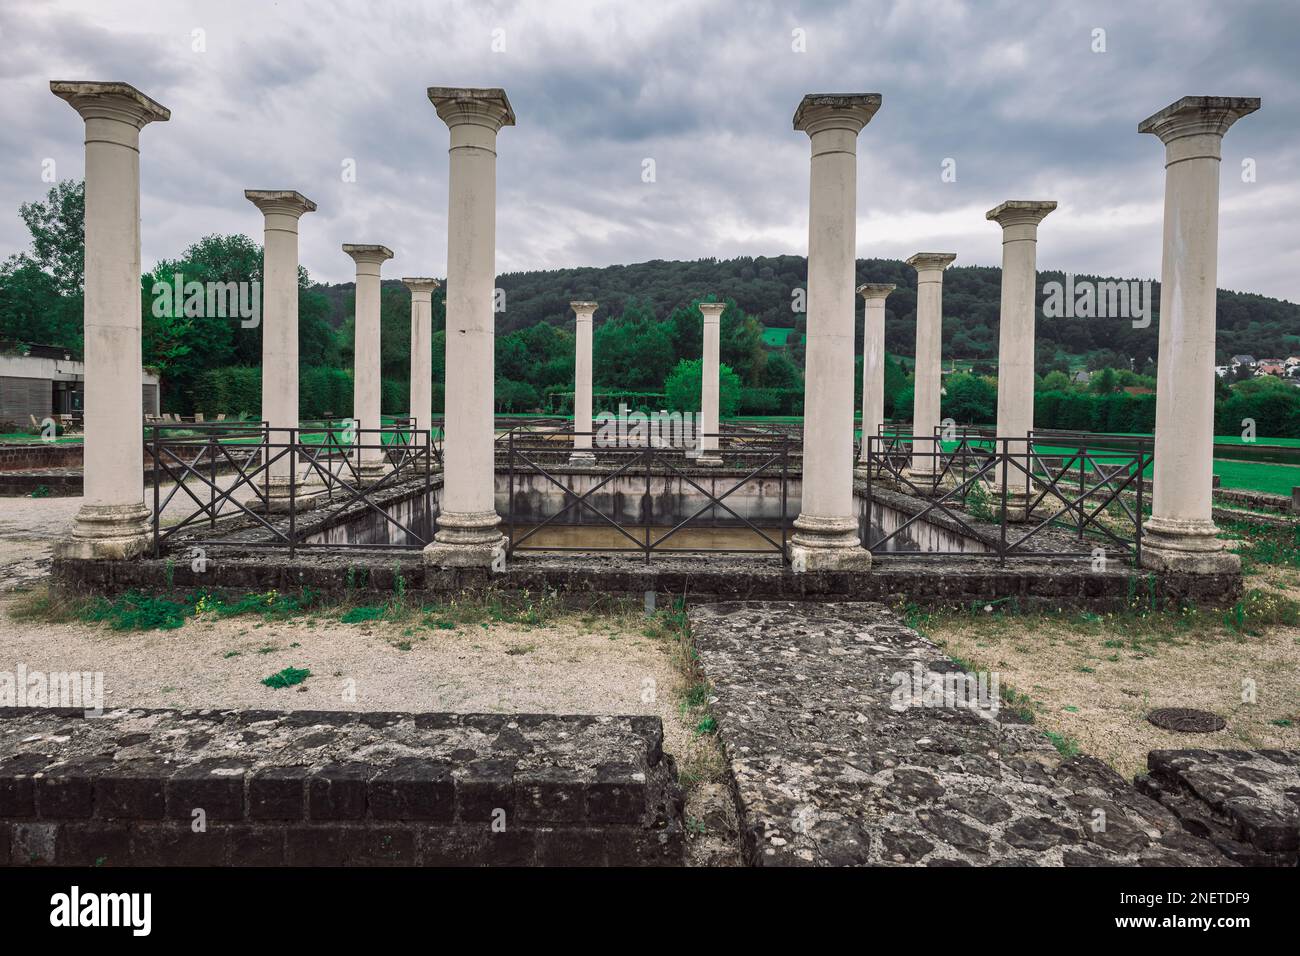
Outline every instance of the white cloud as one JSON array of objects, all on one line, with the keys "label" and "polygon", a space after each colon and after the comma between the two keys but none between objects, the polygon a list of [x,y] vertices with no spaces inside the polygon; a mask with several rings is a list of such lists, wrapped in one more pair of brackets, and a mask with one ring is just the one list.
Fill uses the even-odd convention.
[{"label": "white cloud", "polygon": [[[298,189],[321,205],[302,225],[302,261],[317,279],[351,279],[341,242],[382,242],[398,253],[386,275],[440,274],[446,269],[446,132],[423,92],[435,84],[503,86],[520,119],[499,138],[498,268],[503,271],[674,258],[802,252],[807,239],[808,139],[790,128],[794,108],[805,91],[880,91],[885,103],[859,143],[859,256],[904,256],[920,249],[949,249],[965,264],[998,264],[998,234],[982,213],[1006,198],[1052,198],[1062,205],[1041,228],[1040,264],[1080,272],[1158,275],[1163,174],[1161,144],[1135,132],[1138,121],[1184,93],[1261,95],[1265,105],[1225,139],[1220,279],[1226,286],[1298,299],[1296,220],[1300,220],[1300,89],[1291,42],[1300,31],[1300,13],[1283,6],[1224,10],[1208,0],[1075,4],[930,2],[727,3],[481,2],[144,3],[139,0],[49,0],[38,6],[0,12],[0,88],[7,120],[0,128],[0,210],[41,196],[40,159],[55,156],[62,177],[81,175],[81,121],[47,91],[51,78],[104,78],[130,81],[171,108],[173,121],[145,128],[142,143],[144,261],[148,265],[208,233],[242,231],[260,239],[261,217],[241,196],[246,187]],[[0,255],[25,245],[26,230],[13,214],[0,218]],[[1242,184],[1237,173],[1245,155],[1258,161],[1259,182]],[[956,158],[958,182],[940,182],[940,162]],[[643,158],[656,159],[658,182],[640,181]],[[1107,30],[1107,53],[1090,51],[1095,27]],[[339,177],[345,157],[358,163],[355,185]],[[795,27],[807,34],[807,53],[790,49]],[[191,49],[194,29],[205,30],[206,53]],[[494,29],[504,30],[505,52],[492,52]]]}]

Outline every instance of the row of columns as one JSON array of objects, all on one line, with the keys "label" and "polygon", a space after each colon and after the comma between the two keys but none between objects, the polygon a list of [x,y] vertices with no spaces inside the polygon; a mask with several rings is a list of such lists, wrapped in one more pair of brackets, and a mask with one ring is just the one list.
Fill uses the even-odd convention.
[{"label": "row of columns", "polygon": [[[1142,553],[1144,565],[1172,571],[1206,573],[1236,570],[1240,563],[1217,538],[1211,512],[1218,181],[1222,137],[1235,120],[1259,108],[1258,98],[1185,97],[1139,124],[1139,132],[1157,134],[1167,148],[1154,490]],[[880,106],[880,95],[807,95],[794,115],[794,129],[807,132],[811,140],[803,501],[790,552],[797,570],[862,568],[871,560],[857,539],[852,490],[844,481],[853,432],[841,419],[850,408],[852,347],[852,274],[855,252],[855,165],[857,136]],[[1025,452],[1033,425],[1037,228],[1056,202],[1012,200],[991,209],[986,217],[1003,228],[1003,257],[999,341],[997,434],[1012,455]],[[912,430],[914,437],[933,435],[939,422],[941,386],[942,272],[956,256],[948,253],[921,253],[907,260],[918,272],[916,365]],[[874,283],[857,287],[864,300],[864,329],[861,463],[866,461],[868,440],[883,420],[884,301],[894,286]],[[1027,474],[1007,479],[1008,508],[1025,516],[1032,490]],[[917,440],[909,470],[914,479],[933,479],[938,457]]]},{"label": "row of columns", "polygon": [[[169,110],[125,83],[54,81],[50,90],[76,108],[86,125],[85,325],[86,388],[85,501],[56,555],[61,558],[125,558],[141,553],[149,545],[149,514],[142,497],[139,161],[139,131],[149,122],[169,120]],[[1144,564],[1176,571],[1212,572],[1233,569],[1210,516],[1219,169],[1222,137],[1235,120],[1259,108],[1258,98],[1185,97],[1140,123],[1139,132],[1157,134],[1167,151],[1153,512],[1143,550]],[[882,104],[880,94],[813,94],[805,97],[794,115],[794,128],[808,134],[811,147],[802,509],[789,548],[797,571],[869,568],[871,555],[860,545],[853,501],[852,390],[856,248],[856,147],[859,134]],[[516,119],[503,89],[431,87],[427,95],[450,130],[444,481],[438,530],[425,560],[440,566],[501,565],[505,546],[494,504],[493,396],[496,136]],[[1008,201],[986,214],[1003,228],[998,437],[1020,440],[1032,430],[1037,225],[1056,207],[1052,202]],[[265,215],[263,413],[272,428],[297,427],[297,222],[316,205],[295,191],[251,190],[245,194]],[[392,251],[378,245],[344,245],[357,264],[355,409],[362,428],[379,427],[379,275]],[[938,423],[942,274],[954,255],[924,252],[908,260],[918,271],[915,434],[928,435]],[[863,436],[865,441],[883,418],[884,302],[893,286],[870,284],[856,289],[864,298]],[[431,413],[427,339],[434,279],[405,279],[412,292],[412,417],[427,426]],[[596,303],[578,302],[575,430],[589,433],[586,449],[575,443],[575,457],[591,450],[591,318]],[[717,433],[719,304],[705,303],[702,428]],[[915,474],[933,473],[933,463],[920,456],[910,464]]]}]

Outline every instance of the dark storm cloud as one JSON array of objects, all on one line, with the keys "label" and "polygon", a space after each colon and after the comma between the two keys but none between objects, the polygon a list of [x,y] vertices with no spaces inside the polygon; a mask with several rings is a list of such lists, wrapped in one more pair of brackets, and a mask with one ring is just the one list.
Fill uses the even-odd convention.
[{"label": "dark storm cloud", "polygon": [[[997,263],[1000,236],[982,213],[1005,198],[1052,198],[1061,204],[1041,231],[1040,261],[1045,267],[1139,275],[1159,273],[1163,169],[1160,142],[1135,132],[1138,121],[1184,94],[1260,95],[1265,108],[1237,125],[1224,142],[1220,284],[1296,298],[1300,207],[1300,77],[1293,62],[1300,12],[1289,4],[995,2],[859,3],[416,3],[106,3],[57,0],[0,14],[6,53],[0,76],[7,123],[0,125],[0,152],[12,173],[0,187],[0,210],[41,195],[40,159],[57,157],[61,176],[81,175],[80,132],[75,115],[47,92],[49,78],[121,78],[135,84],[173,109],[172,122],[145,129],[142,148],[145,265],[211,232],[260,233],[260,216],[241,196],[246,187],[298,188],[321,205],[302,225],[302,260],[318,279],[351,278],[340,242],[384,242],[398,253],[386,274],[440,274],[445,270],[446,132],[424,94],[434,84],[503,86],[520,119],[499,137],[497,266],[501,271],[672,258],[803,252],[806,238],[808,139],[790,128],[794,108],[805,91],[880,91],[885,103],[859,141],[859,256],[903,256],[925,247],[954,250],[962,263]],[[0,217],[0,251],[14,251],[26,241],[20,221]],[[1241,161],[1257,162],[1258,182],[1241,182]],[[943,160],[956,161],[957,182],[940,181]],[[1106,30],[1106,53],[1092,52],[1094,29]],[[641,181],[646,159],[655,162],[656,182]],[[206,52],[192,50],[195,29],[204,30]],[[340,176],[346,161],[356,162],[355,184]],[[807,52],[794,52],[799,30]]]}]

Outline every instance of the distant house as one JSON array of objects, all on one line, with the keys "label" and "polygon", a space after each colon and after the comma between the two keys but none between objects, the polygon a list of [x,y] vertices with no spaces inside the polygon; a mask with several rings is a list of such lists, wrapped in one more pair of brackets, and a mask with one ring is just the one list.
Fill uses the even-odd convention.
[{"label": "distant house", "polygon": [[[39,422],[48,417],[67,416],[78,419],[83,416],[85,370],[83,362],[67,349],[48,345],[0,343],[0,421],[28,427],[32,418]],[[141,370],[143,410],[145,414],[157,414],[159,410],[159,380],[157,375]]]},{"label": "distant house", "polygon": [[1218,377],[1222,378],[1226,376],[1230,370],[1230,367],[1226,365],[1215,366],[1215,372]]},{"label": "distant house", "polygon": [[1254,368],[1256,361],[1252,355],[1234,355],[1231,359],[1229,364],[1234,367],[1243,366],[1250,368]]},{"label": "distant house", "polygon": [[1285,365],[1279,360],[1261,360],[1257,365],[1255,371],[1256,375],[1271,375],[1279,377],[1286,375]]},{"label": "distant house", "polygon": [[1092,373],[1086,370],[1082,370],[1075,373],[1071,376],[1071,381],[1073,384],[1084,385],[1088,384],[1090,381]]}]

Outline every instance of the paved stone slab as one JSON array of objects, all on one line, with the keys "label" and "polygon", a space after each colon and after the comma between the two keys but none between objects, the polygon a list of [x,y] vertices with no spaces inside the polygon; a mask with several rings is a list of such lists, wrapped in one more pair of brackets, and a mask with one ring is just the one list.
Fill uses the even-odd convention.
[{"label": "paved stone slab", "polygon": [[1230,858],[1244,865],[1295,866],[1300,862],[1300,751],[1261,750],[1257,751],[1186,749],[1151,751],[1148,757],[1148,775],[1139,779],[1137,787],[1175,813],[1189,831],[1210,840]]},{"label": "paved stone slab", "polygon": [[[1063,759],[1036,727],[1013,722],[1005,709],[994,720],[963,707],[925,705],[896,674],[957,672],[951,660],[881,605],[858,603],[736,602],[697,606],[690,611],[692,633],[715,698],[712,704],[733,776],[746,860],[754,865],[1231,865],[1213,844],[1187,832],[1173,812],[1141,794],[1102,762],[1086,756]],[[909,688],[900,704],[899,687]]]}]

